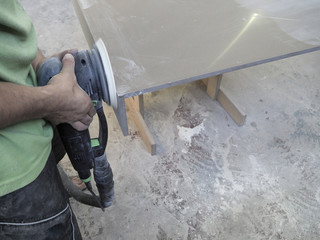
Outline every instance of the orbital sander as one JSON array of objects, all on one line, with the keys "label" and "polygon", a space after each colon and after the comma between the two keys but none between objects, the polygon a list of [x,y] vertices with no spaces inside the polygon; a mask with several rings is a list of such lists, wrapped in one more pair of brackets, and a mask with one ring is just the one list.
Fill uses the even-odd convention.
[{"label": "orbital sander", "polygon": [[[102,105],[102,100],[112,107],[116,109],[118,105],[114,78],[110,62],[106,48],[101,38],[94,44],[93,50],[88,50],[80,51],[73,55],[75,60],[75,73],[78,84],[90,97],[96,109],[97,115],[99,119],[99,137],[91,139],[89,130],[78,131],[65,122],[56,126],[69,158],[74,168],[78,173],[81,180],[85,183],[87,188],[98,203],[98,205],[103,209],[111,205],[114,197],[114,187],[113,174],[105,152],[108,138],[108,127]],[[37,73],[38,85],[43,86],[47,84],[51,78],[60,72],[62,68],[62,63],[58,57],[52,57],[47,59],[40,67]],[[91,170],[93,168],[94,178],[99,193],[98,197],[92,189],[91,180]]]}]

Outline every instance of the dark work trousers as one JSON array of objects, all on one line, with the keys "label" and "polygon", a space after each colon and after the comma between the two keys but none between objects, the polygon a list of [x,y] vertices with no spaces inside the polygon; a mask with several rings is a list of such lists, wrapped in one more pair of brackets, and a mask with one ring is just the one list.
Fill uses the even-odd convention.
[{"label": "dark work trousers", "polygon": [[38,177],[33,182],[22,188],[4,196],[0,197],[0,239],[4,240],[8,239],[17,240],[78,240],[82,239],[76,219],[69,204],[68,195],[63,186],[56,164],[64,156],[65,151],[58,135],[55,133],[54,138],[52,142],[53,150],[50,155],[44,168]]}]

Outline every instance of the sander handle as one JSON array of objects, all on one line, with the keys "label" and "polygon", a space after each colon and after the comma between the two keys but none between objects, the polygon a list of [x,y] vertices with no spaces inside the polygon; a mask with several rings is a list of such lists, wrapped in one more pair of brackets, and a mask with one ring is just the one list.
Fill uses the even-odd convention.
[{"label": "sander handle", "polygon": [[93,150],[90,143],[90,134],[88,130],[78,131],[69,124],[65,123],[57,124],[58,131],[69,158],[74,168],[78,173],[81,180],[86,183],[91,180],[91,176],[90,169],[93,169],[94,155]]}]

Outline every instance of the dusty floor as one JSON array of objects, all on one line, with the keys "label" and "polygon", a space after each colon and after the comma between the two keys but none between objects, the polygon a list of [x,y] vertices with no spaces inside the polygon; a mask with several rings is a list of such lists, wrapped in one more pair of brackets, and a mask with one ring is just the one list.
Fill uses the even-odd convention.
[{"label": "dusty floor", "polygon": [[[155,137],[158,144],[158,152],[156,156],[149,156],[133,121],[129,118],[130,136],[123,136],[111,108],[105,107],[109,125],[109,140],[107,153],[114,172],[116,203],[104,212],[72,201],[84,239],[129,239],[179,239],[183,240],[200,239],[240,240],[261,239],[315,240],[320,238],[320,78],[320,52],[313,53],[239,71],[224,75],[224,84],[235,102],[243,108],[247,115],[246,124],[238,128],[221,107],[206,95],[204,86],[198,83],[184,85],[145,95],[145,119]],[[70,0],[21,0],[34,21],[39,39],[39,46],[47,56],[67,48],[87,49],[87,45]]]}]

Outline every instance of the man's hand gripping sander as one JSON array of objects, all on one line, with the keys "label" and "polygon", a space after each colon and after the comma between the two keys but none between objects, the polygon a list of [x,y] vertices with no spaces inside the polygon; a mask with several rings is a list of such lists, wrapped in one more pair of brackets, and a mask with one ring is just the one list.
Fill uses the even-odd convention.
[{"label": "man's hand gripping sander", "polygon": [[[81,180],[85,183],[87,188],[98,201],[99,205],[102,209],[108,207],[112,204],[114,193],[113,186],[114,188],[113,176],[111,168],[106,156],[105,150],[108,138],[108,128],[102,105],[102,100],[117,109],[117,98],[113,74],[108,54],[103,42],[100,38],[95,44],[91,51],[87,50],[81,51],[74,55],[75,63],[75,74],[79,85],[90,97],[94,103],[99,120],[99,137],[94,139],[90,138],[89,130],[81,131],[75,130],[71,125],[64,123],[57,125],[57,128],[69,158],[74,168],[78,173]],[[40,86],[46,85],[50,79],[61,71],[62,67],[62,62],[57,58],[53,57],[47,59],[40,67],[37,74],[38,82]],[[91,174],[90,169],[94,168],[94,178],[99,192],[100,200],[94,193],[90,182],[91,178]]]}]

